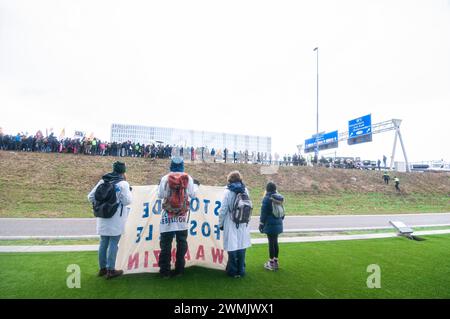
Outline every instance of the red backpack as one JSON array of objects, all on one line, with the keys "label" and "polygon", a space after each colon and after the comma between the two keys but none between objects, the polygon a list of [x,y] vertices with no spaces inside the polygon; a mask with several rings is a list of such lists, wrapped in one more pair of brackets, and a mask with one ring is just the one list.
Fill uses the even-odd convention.
[{"label": "red backpack", "polygon": [[164,199],[162,205],[163,209],[167,211],[170,217],[184,215],[189,211],[190,205],[187,192],[187,188],[189,181],[189,176],[185,173],[171,173],[168,177],[168,181],[169,193],[168,197]]}]

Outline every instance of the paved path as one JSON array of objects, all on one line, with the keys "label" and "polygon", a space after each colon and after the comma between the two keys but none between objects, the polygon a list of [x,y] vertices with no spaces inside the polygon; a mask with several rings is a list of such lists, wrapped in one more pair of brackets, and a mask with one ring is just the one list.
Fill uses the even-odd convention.
[{"label": "paved path", "polygon": [[[341,230],[390,228],[389,220],[398,220],[402,221],[409,226],[445,226],[450,225],[450,213],[428,213],[426,214],[375,215],[344,215],[322,216],[286,216],[284,225],[286,231],[330,231]],[[0,218],[0,236],[91,236],[96,234],[95,218]],[[258,217],[253,217],[251,224],[251,229],[257,232],[258,221]]]},{"label": "paved path", "polygon": [[[51,245],[47,246],[37,245],[32,246],[0,246],[0,253],[10,253],[19,252],[23,253],[28,252],[63,252],[86,251],[98,251],[98,245]],[[283,237],[279,238],[279,242],[285,243],[300,242],[312,242],[331,241],[352,240],[373,239],[397,237],[397,233],[380,233],[378,234],[343,235],[325,236],[293,237]],[[420,231],[414,233],[418,236],[427,235],[449,234],[450,230],[446,229],[447,230],[442,230]],[[254,244],[267,244],[267,238],[254,238],[250,241]]]}]

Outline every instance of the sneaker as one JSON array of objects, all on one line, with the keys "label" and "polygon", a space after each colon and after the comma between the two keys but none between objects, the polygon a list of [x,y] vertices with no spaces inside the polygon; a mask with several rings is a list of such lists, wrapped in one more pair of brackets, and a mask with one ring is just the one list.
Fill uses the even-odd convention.
[{"label": "sneaker", "polygon": [[269,260],[269,261],[264,264],[264,268],[270,270],[275,270],[274,267],[274,262]]},{"label": "sneaker", "polygon": [[242,276],[238,275],[234,275],[234,278],[240,278]]},{"label": "sneaker", "polygon": [[117,270],[113,269],[115,270],[108,270],[106,275],[106,279],[111,279],[122,275],[123,274],[123,270]]},{"label": "sneaker", "polygon": [[278,270],[279,269],[279,265],[278,260],[274,260],[273,264],[273,268],[274,270]]},{"label": "sneaker", "polygon": [[107,274],[107,269],[105,268],[101,268],[98,273],[98,276],[101,277]]}]

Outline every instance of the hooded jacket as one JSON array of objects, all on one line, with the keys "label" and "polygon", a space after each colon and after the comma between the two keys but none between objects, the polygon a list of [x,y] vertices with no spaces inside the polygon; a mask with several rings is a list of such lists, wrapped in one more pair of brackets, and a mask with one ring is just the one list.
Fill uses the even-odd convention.
[{"label": "hooded jacket", "polygon": [[113,172],[111,173],[106,174],[102,177],[102,181],[103,180],[107,182],[117,183],[124,180],[123,175]]},{"label": "hooded jacket", "polygon": [[224,192],[223,198],[221,202],[221,207],[219,211],[219,227],[223,227],[224,251],[233,251],[245,249],[251,246],[250,229],[249,225],[242,224],[237,228],[231,217],[231,213],[236,196],[236,194],[242,192],[249,193],[244,184],[240,182],[234,183],[228,185]]},{"label": "hooded jacket", "polygon": [[123,234],[129,211],[128,205],[131,204],[132,196],[129,183],[123,179],[122,175],[115,173],[108,173],[102,177],[102,178],[88,195],[88,199],[92,204],[95,199],[95,192],[98,186],[106,181],[115,183],[117,202],[120,203],[116,212],[111,218],[97,218],[97,234],[101,236],[117,236]]},{"label": "hooded jacket", "polygon": [[277,235],[283,232],[283,221],[284,217],[282,218],[278,218],[273,215],[272,198],[278,201],[285,201],[282,195],[278,193],[274,192],[267,192],[263,199],[261,207],[260,224],[264,224],[263,233],[270,235]]}]

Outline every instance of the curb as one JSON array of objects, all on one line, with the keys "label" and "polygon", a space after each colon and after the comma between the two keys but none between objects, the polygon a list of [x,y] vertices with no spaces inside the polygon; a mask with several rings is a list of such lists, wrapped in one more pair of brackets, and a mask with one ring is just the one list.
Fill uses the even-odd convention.
[{"label": "curb", "polygon": [[[370,226],[368,227],[350,227],[328,228],[307,228],[285,229],[283,233],[301,233],[324,232],[338,232],[351,231],[382,230],[393,229],[393,226]],[[0,245],[2,240],[69,240],[98,239],[101,237],[98,235],[39,235],[35,236],[0,236]],[[450,226],[450,222],[446,224],[436,224],[416,225],[412,226],[413,228],[422,227],[446,227]],[[260,233],[259,230],[254,229],[249,231],[252,233]]]}]

